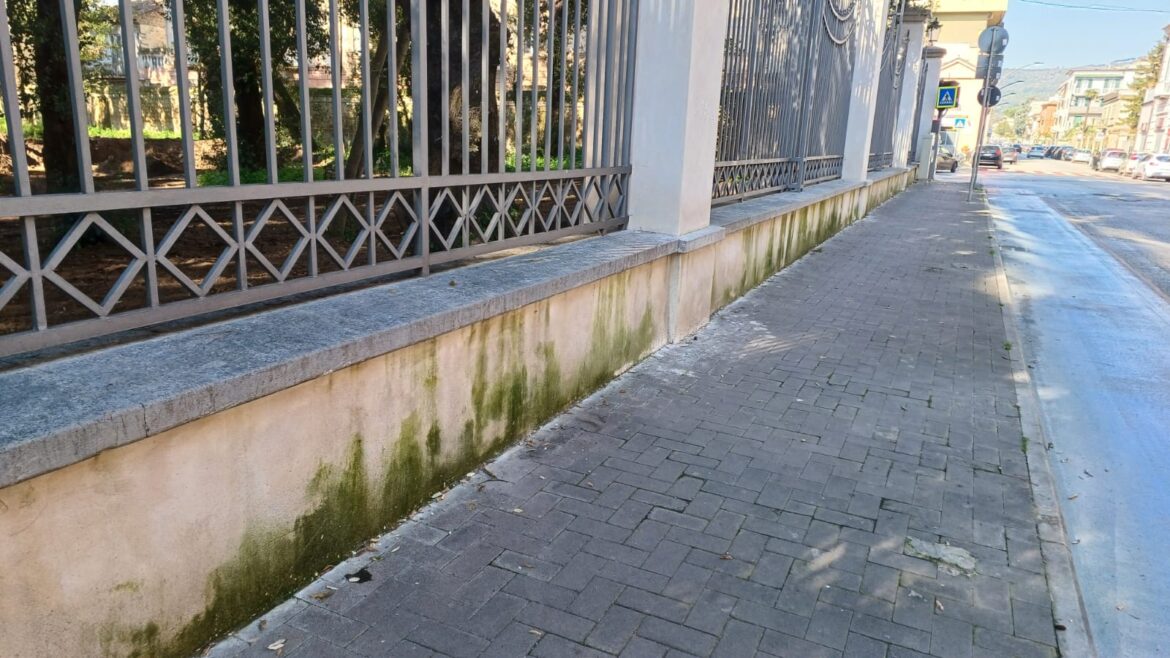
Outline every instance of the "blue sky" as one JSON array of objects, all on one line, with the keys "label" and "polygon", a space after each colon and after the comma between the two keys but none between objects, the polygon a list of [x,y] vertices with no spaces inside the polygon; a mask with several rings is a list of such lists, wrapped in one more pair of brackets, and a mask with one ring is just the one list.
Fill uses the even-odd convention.
[{"label": "blue sky", "polygon": [[[1072,67],[1091,64],[1102,64],[1119,59],[1134,57],[1146,53],[1162,35],[1161,28],[1170,23],[1170,0],[1011,0],[1005,21],[1011,40],[1005,58],[1006,67],[1012,68],[1025,66],[1036,61],[1042,61],[1049,67]],[[1161,13],[1119,11],[1123,7],[1150,10],[1161,10]],[[1054,5],[1070,5],[1102,8],[1098,9],[1076,9],[1060,7]]]}]

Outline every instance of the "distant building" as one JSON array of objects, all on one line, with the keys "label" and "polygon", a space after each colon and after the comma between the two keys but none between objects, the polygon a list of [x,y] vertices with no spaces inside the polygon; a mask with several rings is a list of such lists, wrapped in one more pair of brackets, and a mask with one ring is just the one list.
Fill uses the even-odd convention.
[{"label": "distant building", "polygon": [[1028,141],[1035,143],[1052,143],[1054,139],[1053,131],[1057,101],[1050,99],[1046,101],[1034,101],[1030,102],[1026,136]]},{"label": "distant building", "polygon": [[1123,67],[1096,69],[1078,69],[1070,70],[1054,97],[1056,104],[1053,130],[1058,140],[1081,148],[1098,147],[1104,142],[1106,123],[1103,118],[1103,102],[1106,96],[1132,88],[1137,71],[1137,63]]},{"label": "distant building", "polygon": [[1145,94],[1135,138],[1134,150],[1142,152],[1156,152],[1161,153],[1170,152],[1170,24],[1164,28],[1166,47],[1164,51],[1159,79]]},{"label": "distant building", "polygon": [[1132,101],[1138,93],[1131,89],[1122,89],[1104,94],[1099,100],[1101,107],[1101,130],[1105,132],[1103,138],[1094,145],[1102,148],[1121,149],[1128,151],[1133,144],[1135,132],[1132,127],[1130,119]]},{"label": "distant building", "polygon": [[978,136],[978,125],[981,109],[976,99],[983,82],[975,77],[979,54],[978,39],[981,32],[989,26],[1002,25],[1008,6],[1008,0],[937,0],[933,12],[942,25],[937,45],[948,51],[941,66],[941,79],[957,81],[960,87],[959,106],[947,112],[942,123],[943,130],[950,132],[958,151],[974,151]]}]

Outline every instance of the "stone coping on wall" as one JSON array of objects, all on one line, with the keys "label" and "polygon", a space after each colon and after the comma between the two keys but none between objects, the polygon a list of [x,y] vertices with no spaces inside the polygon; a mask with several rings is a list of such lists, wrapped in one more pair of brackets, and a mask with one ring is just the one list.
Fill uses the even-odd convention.
[{"label": "stone coping on wall", "polygon": [[673,254],[689,252],[718,242],[728,234],[906,171],[900,169],[874,173],[863,183],[828,182],[799,192],[772,195],[712,210],[710,227],[680,237],[641,231],[624,231],[433,275],[349,292],[0,373],[0,488],[76,463],[105,451],[434,337]]}]

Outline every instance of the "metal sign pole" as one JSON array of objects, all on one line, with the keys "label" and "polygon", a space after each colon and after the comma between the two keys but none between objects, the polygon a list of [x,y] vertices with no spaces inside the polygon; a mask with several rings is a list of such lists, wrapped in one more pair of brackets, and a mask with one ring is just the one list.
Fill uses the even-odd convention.
[{"label": "metal sign pole", "polygon": [[[981,108],[976,147],[973,153],[972,170],[969,187],[968,198],[968,202],[972,202],[975,186],[977,181],[979,166],[979,160],[984,138],[985,123],[988,109],[985,104]],[[983,95],[986,100],[988,85],[988,79],[984,78]]]},{"label": "metal sign pole", "polygon": [[997,65],[997,56],[1001,56],[1008,43],[1008,34],[1002,26],[994,26],[986,29],[980,34],[979,41],[981,56],[986,55],[987,65],[984,71],[982,91],[979,95],[979,103],[981,107],[976,148],[973,154],[972,168],[967,201],[972,202],[978,175],[980,154],[982,149],[989,107],[994,104],[991,100],[989,92],[992,77]]}]

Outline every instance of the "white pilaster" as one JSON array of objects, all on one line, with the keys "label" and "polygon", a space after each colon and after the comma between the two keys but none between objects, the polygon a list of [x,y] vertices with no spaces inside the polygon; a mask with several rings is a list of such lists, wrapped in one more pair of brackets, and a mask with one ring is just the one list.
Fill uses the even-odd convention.
[{"label": "white pilaster", "polygon": [[872,136],[872,127],[875,115],[885,28],[889,5],[888,0],[856,0],[860,3],[857,19],[858,23],[855,34],[857,51],[853,72],[853,93],[849,108],[842,172],[842,180],[856,182],[866,180]]},{"label": "white pilaster", "polygon": [[631,228],[681,235],[709,225],[724,47],[730,0],[641,0],[638,12],[635,91],[631,152],[632,168],[630,198]]},{"label": "white pilaster", "polygon": [[942,60],[946,53],[945,49],[929,45],[923,51],[923,65],[926,69],[917,119],[918,125],[918,143],[916,149],[919,161],[918,180],[928,180],[932,164],[932,149],[934,136],[931,132],[933,121],[937,113],[935,106],[941,73]]},{"label": "white pilaster", "polygon": [[906,53],[901,85],[899,103],[894,128],[893,151],[893,167],[906,167],[915,125],[915,111],[918,100],[918,85],[921,71],[923,46],[925,39],[925,25],[930,16],[929,11],[912,8],[905,11],[899,42],[906,43]]}]

